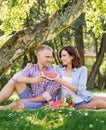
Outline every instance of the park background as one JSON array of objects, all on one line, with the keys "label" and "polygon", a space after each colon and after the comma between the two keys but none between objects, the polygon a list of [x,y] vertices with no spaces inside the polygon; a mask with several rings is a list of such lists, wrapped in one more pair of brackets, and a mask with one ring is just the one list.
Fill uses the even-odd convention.
[{"label": "park background", "polygon": [[[47,44],[53,48],[53,65],[55,66],[60,63],[60,59],[58,57],[59,50],[66,45],[71,45],[76,46],[82,58],[83,64],[87,66],[88,72],[88,76],[87,89],[93,92],[98,93],[103,93],[105,96],[106,90],[106,0],[0,0],[0,89],[4,86],[13,75],[15,73],[22,69],[29,62],[36,63],[35,49],[42,44]],[[61,110],[51,110],[48,108],[38,110],[34,111],[16,111],[12,110],[4,111],[0,111],[0,117],[3,122],[0,122],[0,130],[6,129],[9,130],[13,127],[15,129],[20,129],[22,130],[31,128],[30,130],[39,128],[44,129],[52,129],[56,130],[60,129],[62,130],[71,128],[73,129],[86,130],[90,129],[105,130],[106,128],[105,121],[106,123],[106,113],[104,110],[99,112],[95,111],[87,111]],[[8,103],[14,100],[18,99],[13,97],[3,104]],[[76,126],[76,121],[78,121],[80,125]],[[21,125],[17,126],[18,122],[20,124]],[[48,121],[50,124],[46,125]],[[21,118],[21,124],[19,121]],[[73,122],[71,126],[70,122]]]}]

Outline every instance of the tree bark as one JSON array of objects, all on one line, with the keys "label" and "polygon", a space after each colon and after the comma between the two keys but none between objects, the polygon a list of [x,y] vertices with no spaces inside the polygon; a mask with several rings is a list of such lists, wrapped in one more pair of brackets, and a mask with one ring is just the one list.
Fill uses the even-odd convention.
[{"label": "tree bark", "polygon": [[54,37],[69,26],[72,25],[82,12],[83,8],[88,0],[69,0],[64,6],[64,7],[59,10],[51,17],[46,18],[46,19],[41,22],[37,24],[22,30],[13,35],[0,49],[0,77],[20,56],[24,55],[25,52],[30,50],[31,49],[44,43],[44,42],[54,38]]},{"label": "tree bark", "polygon": [[84,54],[84,47],[83,34],[83,26],[85,23],[85,15],[83,12],[78,19],[76,21],[74,25],[75,31],[75,40],[76,46],[78,50],[82,60],[83,65],[85,65]]},{"label": "tree bark", "polygon": [[95,78],[98,73],[98,71],[102,61],[103,61],[103,58],[106,51],[106,34],[105,32],[102,36],[101,44],[100,49],[99,53],[98,51],[97,59],[95,63],[92,68],[92,70],[88,78],[88,82],[87,85],[89,88],[93,88],[93,87],[95,83]]}]

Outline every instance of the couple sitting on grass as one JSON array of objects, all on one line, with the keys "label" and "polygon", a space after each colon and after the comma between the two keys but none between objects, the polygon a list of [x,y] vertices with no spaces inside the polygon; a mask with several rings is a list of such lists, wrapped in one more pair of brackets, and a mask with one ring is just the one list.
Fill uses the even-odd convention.
[{"label": "couple sitting on grass", "polygon": [[[67,93],[71,95],[74,101],[74,107],[78,109],[106,109],[106,97],[103,97],[97,96],[91,93],[86,90],[87,75],[87,71],[86,67],[82,65],[81,59],[79,54],[76,48],[72,46],[66,46],[61,49],[59,55],[62,64],[54,68],[51,66],[52,58],[52,52],[53,52],[52,48],[46,45],[41,45],[37,50],[36,57],[37,55],[37,64],[28,65],[22,70],[14,75],[2,89],[0,92],[0,103],[4,101],[10,97],[13,93],[15,90],[19,96],[19,100],[15,102],[13,102],[7,105],[0,105],[0,110],[4,110],[13,108],[18,109],[37,109],[49,104],[48,103],[52,100],[53,101],[57,100],[56,99],[57,91],[61,89],[61,92],[64,97],[68,94]],[[46,71],[56,73],[58,73],[58,75],[54,80],[46,79],[44,75],[40,75],[42,71]],[[31,84],[31,89],[26,85],[27,84]]]}]

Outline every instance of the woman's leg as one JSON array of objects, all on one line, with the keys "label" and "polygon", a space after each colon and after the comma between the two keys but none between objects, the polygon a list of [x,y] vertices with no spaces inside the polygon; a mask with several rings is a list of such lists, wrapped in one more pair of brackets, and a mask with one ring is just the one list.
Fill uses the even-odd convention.
[{"label": "woman's leg", "polygon": [[99,99],[100,99],[106,102],[106,96],[94,96],[96,97],[92,98],[92,100]]},{"label": "woman's leg", "polygon": [[97,99],[92,99],[90,102],[85,104],[78,107],[78,109],[106,109],[106,102],[103,100],[96,98]]}]

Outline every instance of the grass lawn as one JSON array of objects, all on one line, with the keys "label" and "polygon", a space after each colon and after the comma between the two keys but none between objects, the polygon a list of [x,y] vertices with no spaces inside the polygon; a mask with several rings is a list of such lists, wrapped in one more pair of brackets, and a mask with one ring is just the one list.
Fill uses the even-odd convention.
[{"label": "grass lawn", "polygon": [[[86,110],[64,109],[51,109],[47,107],[44,107],[37,110],[4,110],[6,111],[0,110],[0,130],[106,130],[106,110]],[[9,100],[5,102],[6,104],[17,98],[16,94],[15,96],[14,94]]]}]

